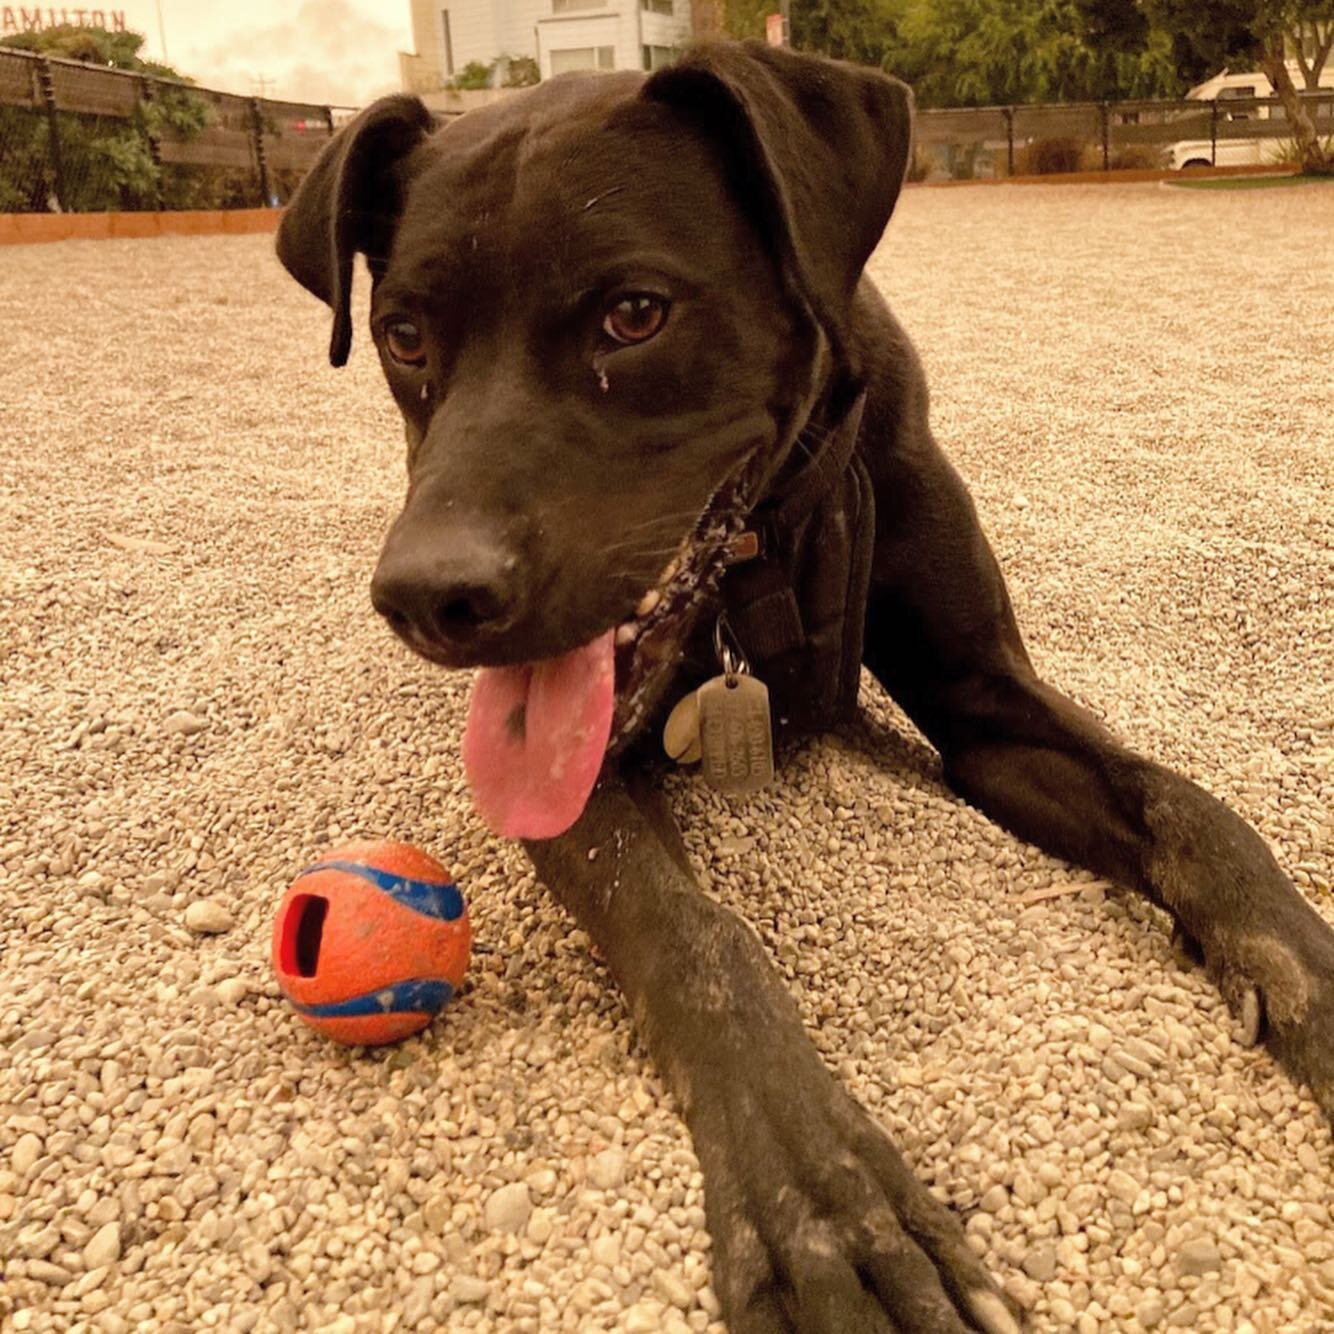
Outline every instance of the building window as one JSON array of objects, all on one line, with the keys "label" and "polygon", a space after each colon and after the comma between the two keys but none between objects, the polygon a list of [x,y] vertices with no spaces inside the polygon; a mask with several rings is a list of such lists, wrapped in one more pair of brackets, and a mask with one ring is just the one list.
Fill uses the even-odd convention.
[{"label": "building window", "polygon": [[446,76],[452,78],[455,72],[452,45],[452,38],[450,22],[450,15],[448,9],[440,10],[445,67],[444,72]]},{"label": "building window", "polygon": [[596,9],[601,9],[606,7],[608,0],[552,0],[552,14],[563,14],[581,10]]},{"label": "building window", "polygon": [[643,59],[643,68],[647,71],[657,70],[672,63],[678,55],[676,48],[667,46],[645,45],[642,47]]},{"label": "building window", "polygon": [[673,0],[641,0],[641,7],[644,11],[670,16],[674,13]]},{"label": "building window", "polygon": [[614,59],[614,46],[602,46],[596,48],[588,47],[554,50],[550,51],[551,72],[553,76],[572,71],[596,69],[601,70],[611,70],[615,68]]}]

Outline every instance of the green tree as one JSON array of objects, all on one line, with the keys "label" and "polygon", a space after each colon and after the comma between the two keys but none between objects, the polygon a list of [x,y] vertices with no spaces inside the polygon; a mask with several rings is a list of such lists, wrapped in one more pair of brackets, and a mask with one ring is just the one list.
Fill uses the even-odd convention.
[{"label": "green tree", "polygon": [[[1098,40],[1077,0],[792,0],[793,41],[797,47],[885,68],[911,83],[922,106],[1007,104],[1039,101],[1168,96],[1182,90],[1170,40],[1155,32],[1135,46]],[[725,0],[725,26],[731,36],[755,36],[763,33],[765,15],[777,9],[777,0]]]},{"label": "green tree", "polygon": [[[765,19],[768,14],[778,12],[779,7],[778,0],[722,0],[722,23],[725,34],[736,39],[764,37],[765,33]],[[699,1],[692,0],[692,4]]]},{"label": "green tree", "polygon": [[[899,6],[892,0],[794,0],[791,13],[792,41],[796,47],[866,64],[882,65],[895,44]],[[763,26],[763,10],[758,23]],[[776,9],[776,5],[769,5],[766,10]]]},{"label": "green tree", "polygon": [[1319,87],[1321,74],[1334,49],[1334,0],[1219,0],[1204,7],[1193,0],[1078,0],[1088,22],[1127,52],[1141,51],[1156,32],[1171,41],[1178,66],[1199,79],[1226,66],[1262,69],[1282,102],[1297,148],[1303,172],[1324,174],[1334,172],[1334,153],[1320,141],[1310,110],[1301,100],[1288,65],[1289,52],[1296,60],[1308,91]]},{"label": "green tree", "polygon": [[193,82],[167,65],[144,59],[138,54],[146,41],[143,35],[133,31],[113,32],[102,29],[72,25],[57,26],[15,34],[0,40],[0,46],[23,50],[113,68],[155,75],[188,83]]},{"label": "green tree", "polygon": [[[66,172],[64,209],[83,211],[129,208],[161,201],[169,206],[184,207],[194,202],[188,189],[171,189],[176,182],[155,159],[151,144],[165,137],[191,138],[208,125],[212,114],[209,104],[187,86],[191,81],[170,67],[138,56],[145,40],[141,34],[67,25],[0,38],[0,46],[173,80],[180,86],[156,83],[152,99],[140,99],[130,117],[86,116],[71,112],[59,112],[61,155],[71,169]],[[43,210],[55,193],[49,153],[49,122],[26,108],[0,108],[0,140],[8,147],[0,169],[0,208]]]},{"label": "green tree", "polygon": [[1157,34],[1132,47],[1099,41],[1076,0],[897,0],[896,38],[885,62],[914,84],[922,105],[977,105],[1168,96],[1181,90],[1169,43]]}]

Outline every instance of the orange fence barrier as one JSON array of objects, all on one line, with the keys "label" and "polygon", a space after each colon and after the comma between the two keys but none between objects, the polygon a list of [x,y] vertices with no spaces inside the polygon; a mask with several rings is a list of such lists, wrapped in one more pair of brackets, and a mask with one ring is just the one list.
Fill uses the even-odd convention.
[{"label": "orange fence barrier", "polygon": [[246,209],[191,211],[78,213],[34,213],[0,214],[0,245],[59,241],[157,237],[162,236],[265,233],[276,229],[281,209]]},{"label": "orange fence barrier", "polygon": [[1179,170],[1155,169],[1098,170],[1067,173],[917,182],[908,184],[930,188],[946,188],[989,185],[1121,184],[1253,176],[1293,175],[1294,167],[1248,165],[1225,167],[1192,167]]},{"label": "orange fence barrier", "polygon": [[[275,209],[50,214],[44,213],[0,214],[0,245],[38,243],[65,240],[91,240],[166,236],[265,233],[276,229],[283,210]],[[1247,176],[1291,174],[1291,167],[1248,167],[1192,168],[1181,171],[1114,170],[1045,175],[912,183],[910,187],[943,188],[1004,185],[1122,184]]]}]

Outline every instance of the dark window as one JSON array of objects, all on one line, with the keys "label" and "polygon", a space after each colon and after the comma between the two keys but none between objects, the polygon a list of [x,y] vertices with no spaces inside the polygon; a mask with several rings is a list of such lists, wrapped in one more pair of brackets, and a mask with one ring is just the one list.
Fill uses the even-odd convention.
[{"label": "dark window", "polygon": [[642,48],[643,58],[643,68],[647,71],[657,70],[672,63],[677,55],[676,49],[668,46],[649,45],[645,44]]},{"label": "dark window", "polygon": [[614,69],[614,48],[609,46],[560,49],[554,49],[549,53],[551,76],[572,71],[591,69],[610,70]]}]

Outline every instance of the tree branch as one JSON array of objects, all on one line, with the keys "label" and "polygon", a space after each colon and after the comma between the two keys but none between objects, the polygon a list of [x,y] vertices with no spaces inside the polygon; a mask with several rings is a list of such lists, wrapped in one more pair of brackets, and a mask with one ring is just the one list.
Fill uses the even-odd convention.
[{"label": "tree branch", "polygon": [[1304,21],[1298,21],[1285,35],[1287,43],[1291,45],[1296,54],[1296,59],[1303,76],[1305,87],[1309,90],[1315,86],[1311,67],[1308,63],[1305,54],[1305,42],[1308,24]]},{"label": "tree branch", "polygon": [[1313,24],[1316,33],[1317,45],[1316,54],[1313,61],[1315,86],[1319,86],[1320,76],[1329,57],[1334,48],[1334,22],[1332,22],[1322,31],[1320,24]]}]

